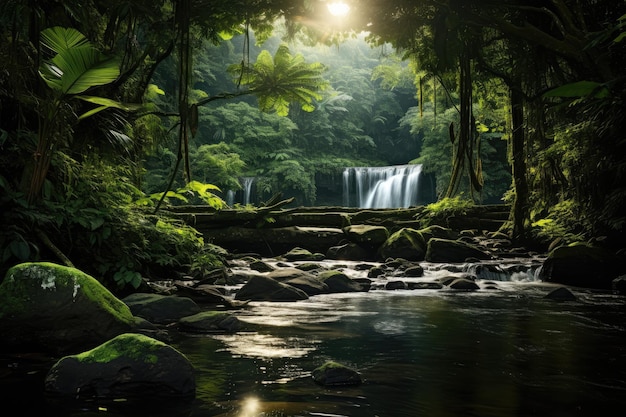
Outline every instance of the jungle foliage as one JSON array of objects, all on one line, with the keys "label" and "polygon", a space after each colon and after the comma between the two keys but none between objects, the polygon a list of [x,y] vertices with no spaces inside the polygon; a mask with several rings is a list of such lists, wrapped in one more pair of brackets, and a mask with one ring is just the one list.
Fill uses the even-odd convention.
[{"label": "jungle foliage", "polygon": [[512,204],[509,234],[520,239],[560,237],[567,241],[604,237],[607,245],[622,246],[626,223],[624,81],[626,5],[609,0],[490,1],[374,0],[351,1],[353,13],[341,22],[328,16],[324,2],[273,0],[48,1],[11,0],[0,3],[0,217],[5,226],[0,233],[2,271],[19,261],[55,258],[75,264],[119,288],[141,285],[141,276],[206,270],[220,265],[218,253],[190,228],[173,223],[158,211],[169,204],[208,204],[217,209],[225,207],[227,191],[241,189],[243,177],[257,177],[261,197],[284,193],[303,205],[327,203],[318,186],[320,178],[336,176],[344,167],[418,162],[437,177],[438,195],[450,202],[461,194],[475,203],[506,201]]}]

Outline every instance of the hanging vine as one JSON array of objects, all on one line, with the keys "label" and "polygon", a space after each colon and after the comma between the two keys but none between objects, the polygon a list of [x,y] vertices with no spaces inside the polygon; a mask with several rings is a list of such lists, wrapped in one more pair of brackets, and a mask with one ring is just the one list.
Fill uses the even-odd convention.
[{"label": "hanging vine", "polygon": [[[174,168],[171,174],[167,189],[163,192],[161,197],[155,208],[156,213],[162,204],[166,196],[171,189],[178,171],[181,161],[184,161],[184,176],[187,183],[191,182],[191,172],[189,160],[189,122],[195,120],[197,123],[197,105],[193,109],[189,107],[189,87],[191,82],[192,64],[192,51],[190,39],[190,20],[191,0],[179,0],[176,4],[175,18],[178,42],[179,64],[178,105],[179,114],[178,133],[178,145],[177,160]],[[190,117],[193,111],[195,115]]]},{"label": "hanging vine", "polygon": [[460,83],[459,87],[460,99],[459,111],[460,115],[460,124],[457,139],[453,124],[450,125],[450,139],[453,144],[453,157],[451,178],[444,197],[452,197],[458,193],[464,172],[467,171],[469,179],[469,188],[473,198],[475,192],[481,192],[483,185],[482,171],[480,157],[480,143],[479,138],[476,132],[476,124],[475,119],[472,113],[472,93],[471,59],[466,49],[460,54],[459,60],[460,66]]}]

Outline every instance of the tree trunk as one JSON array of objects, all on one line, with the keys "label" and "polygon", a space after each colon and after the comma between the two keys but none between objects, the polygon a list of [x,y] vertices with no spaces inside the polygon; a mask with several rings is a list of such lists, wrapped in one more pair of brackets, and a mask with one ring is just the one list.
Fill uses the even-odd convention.
[{"label": "tree trunk", "polygon": [[524,240],[526,237],[526,229],[525,225],[526,221],[529,217],[528,210],[528,185],[526,175],[526,163],[525,140],[523,103],[523,95],[518,88],[514,87],[511,89],[512,133],[511,138],[512,170],[513,182],[515,193],[515,198],[511,212],[511,218],[513,225],[513,229],[512,238]]}]

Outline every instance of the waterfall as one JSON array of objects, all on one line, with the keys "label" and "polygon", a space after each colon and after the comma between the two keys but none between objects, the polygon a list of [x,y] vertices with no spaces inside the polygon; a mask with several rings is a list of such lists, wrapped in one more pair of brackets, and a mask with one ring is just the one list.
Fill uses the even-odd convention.
[{"label": "waterfall", "polygon": [[226,203],[231,207],[235,204],[241,204],[243,205],[252,204],[253,198],[256,198],[256,191],[254,185],[256,181],[256,177],[240,177],[239,181],[243,189],[237,191],[231,190],[226,191]]},{"label": "waterfall", "polygon": [[434,187],[424,187],[422,169],[422,164],[417,165],[404,165],[377,167],[354,167],[346,168],[343,173],[343,197],[344,205],[348,207],[353,206],[364,208],[403,208],[433,202],[431,195]]},{"label": "waterfall", "polygon": [[243,190],[243,205],[245,205],[250,204],[253,182],[254,184],[255,177],[243,177],[241,179]]}]

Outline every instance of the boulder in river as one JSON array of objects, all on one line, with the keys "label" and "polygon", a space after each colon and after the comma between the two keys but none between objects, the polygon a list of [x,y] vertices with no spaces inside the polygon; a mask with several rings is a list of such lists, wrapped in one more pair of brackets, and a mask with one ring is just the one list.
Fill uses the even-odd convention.
[{"label": "boulder in river", "polygon": [[231,313],[220,311],[204,311],[193,315],[181,318],[179,324],[182,330],[196,333],[217,332],[226,332],[230,333],[239,331],[241,327],[241,321]]},{"label": "boulder in river", "polygon": [[389,257],[396,258],[400,257],[410,261],[420,261],[424,260],[426,249],[426,244],[422,235],[418,230],[411,228],[402,228],[391,235],[379,249],[379,254],[382,259],[389,258]]},{"label": "boulder in river", "polygon": [[329,292],[329,287],[325,283],[318,280],[316,276],[311,273],[295,268],[281,268],[269,273],[267,277],[294,287],[303,291],[309,296],[321,294]]},{"label": "boulder in river", "polygon": [[293,286],[279,282],[269,277],[263,276],[254,276],[235,294],[235,299],[239,300],[262,301],[296,301],[308,299],[308,295],[303,291]]},{"label": "boulder in river", "polygon": [[157,399],[194,399],[196,386],[193,366],[183,354],[169,345],[144,335],[130,333],[122,334],[91,350],[75,355],[65,356],[53,365],[45,379],[45,392],[51,395],[81,400],[108,400],[123,399],[144,400],[151,403]]},{"label": "boulder in river", "polygon": [[312,371],[312,377],[316,383],[325,386],[335,386],[358,385],[362,383],[362,379],[359,373],[354,369],[333,361],[329,361]]},{"label": "boulder in river", "polygon": [[192,315],[200,312],[201,310],[197,303],[190,298],[186,297],[159,295],[161,294],[139,293],[134,293],[124,298],[122,301],[127,304],[135,316],[141,317],[153,323],[162,324],[167,324],[172,323],[183,317]]},{"label": "boulder in river", "polygon": [[42,263],[34,262],[19,264],[10,268],[0,286],[0,338],[2,342],[2,349],[39,349],[52,352],[65,353],[90,348],[123,333],[131,331],[138,325],[139,319],[134,317],[129,307],[115,296],[94,278],[77,269],[52,263]]},{"label": "boulder in river", "polygon": [[326,258],[337,260],[350,260],[361,261],[370,259],[373,256],[370,251],[367,250],[358,244],[356,243],[347,243],[336,246],[333,246],[329,248],[326,254]]},{"label": "boulder in river", "polygon": [[472,244],[458,240],[453,240],[437,238],[431,238],[428,242],[425,260],[429,262],[440,263],[445,263],[449,262],[458,263],[464,262],[468,259],[486,260],[491,259],[491,255]]},{"label": "boulder in river", "polygon": [[562,301],[574,301],[578,298],[571,292],[571,290],[565,287],[558,287],[549,292],[545,297],[545,298],[553,300]]},{"label": "boulder in river", "polygon": [[344,233],[345,233],[350,241],[357,244],[362,247],[371,250],[377,250],[389,237],[389,232],[385,226],[379,226],[360,224],[352,225],[343,228]]},{"label": "boulder in river", "polygon": [[560,246],[551,251],[539,271],[539,278],[543,281],[557,283],[570,286],[611,290],[613,279],[626,272],[626,259],[601,248],[584,243],[578,243],[565,246]]},{"label": "boulder in river", "polygon": [[335,270],[328,270],[322,272],[318,275],[318,279],[327,285],[330,293],[335,293],[358,292],[365,291],[364,287],[356,281],[352,279],[342,272]]}]

